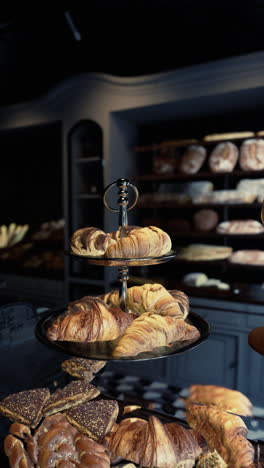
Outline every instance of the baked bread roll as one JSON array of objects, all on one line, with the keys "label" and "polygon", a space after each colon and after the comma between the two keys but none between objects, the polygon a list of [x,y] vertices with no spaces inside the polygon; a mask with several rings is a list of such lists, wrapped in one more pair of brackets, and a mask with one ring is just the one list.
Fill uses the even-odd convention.
[{"label": "baked bread roll", "polygon": [[240,417],[211,407],[195,405],[191,405],[188,409],[187,414],[187,421],[190,426],[201,434],[205,438],[211,450],[216,450],[225,461],[229,467],[235,468],[248,467],[248,468],[253,467],[254,457],[254,448],[251,443],[247,440],[247,427]]},{"label": "baked bread roll", "polygon": [[190,244],[188,247],[182,248],[177,258],[190,261],[203,261],[212,260],[225,259],[229,257],[232,253],[233,249],[230,247],[205,244]]},{"label": "baked bread roll", "polygon": [[200,404],[207,406],[213,406],[218,409],[237,414],[243,416],[252,416],[252,411],[253,407],[251,401],[242,393],[238,391],[219,386],[213,385],[191,385],[189,389],[189,397],[185,401],[186,407],[193,403]]},{"label": "baked bread roll", "polygon": [[193,223],[195,230],[202,232],[208,232],[214,230],[219,221],[219,218],[218,214],[215,210],[209,209],[201,209],[194,214],[193,219]]},{"label": "baked bread roll", "polygon": [[183,283],[188,286],[193,287],[199,287],[204,285],[208,280],[208,278],[206,274],[201,272],[193,272],[186,274],[183,278]]},{"label": "baked bread roll", "polygon": [[210,154],[208,160],[208,164],[211,171],[215,173],[226,172],[232,172],[238,160],[239,152],[237,147],[234,143],[228,142],[218,143]]},{"label": "baked bread roll", "polygon": [[178,468],[182,467],[186,468],[190,468],[194,466],[196,460],[202,452],[195,431],[186,429],[174,423],[168,424],[162,424],[160,420],[151,415],[148,421],[138,418],[128,418],[121,421],[107,437],[104,442],[113,456],[120,456],[125,459],[133,462],[143,467]]},{"label": "baked bread roll", "polygon": [[113,357],[117,358],[124,357],[135,356],[143,352],[153,351],[155,348],[167,346],[176,341],[191,340],[198,339],[200,335],[198,330],[194,326],[190,325],[182,319],[180,319],[174,316],[162,316],[154,314],[143,313],[141,316],[134,320],[134,322],[127,328],[122,336],[118,340],[118,342],[113,351]]},{"label": "baked bread roll", "polygon": [[255,249],[256,250],[252,249],[253,250],[239,250],[235,252],[229,257],[229,261],[232,263],[240,264],[253,265],[264,265],[264,251]]},{"label": "baked bread roll", "polygon": [[193,199],[193,204],[210,203],[216,204],[229,203],[251,203],[255,200],[256,196],[254,193],[245,192],[236,190],[217,190],[206,194],[202,194]]},{"label": "baked bread roll", "polygon": [[[184,292],[176,290],[168,292],[165,287],[159,284],[145,284],[141,286],[134,286],[127,289],[127,306],[129,310],[138,316],[144,313],[174,316],[185,319],[189,312],[189,300],[187,296]],[[113,291],[99,297],[107,304],[119,307],[120,305],[120,296],[118,291]]]},{"label": "baked bread roll", "polygon": [[215,134],[207,135],[203,138],[204,141],[211,142],[222,140],[229,140],[236,139],[249,138],[254,136],[254,132],[250,131],[240,131],[242,132],[237,132],[219,133]]},{"label": "baked bread roll", "polygon": [[70,303],[66,312],[54,320],[48,328],[47,332],[47,336],[50,340],[84,342],[88,342],[114,340],[123,332],[134,319],[136,315],[126,313],[119,309],[107,306],[101,299],[87,296],[78,301]]},{"label": "baked bread roll", "polygon": [[96,256],[100,255],[109,258],[136,258],[156,256],[161,256],[167,254],[171,249],[171,239],[167,233],[157,227],[151,226],[143,228],[131,226],[126,228],[126,237],[121,237],[119,230],[109,234],[105,233],[99,229],[93,227],[80,229],[74,233],[71,239],[71,251],[79,255]]},{"label": "baked bread roll", "polygon": [[226,221],[221,223],[217,226],[216,231],[221,234],[259,234],[264,232],[264,228],[262,224],[259,222],[255,220],[245,219],[247,220],[234,220]]},{"label": "baked bread roll", "polygon": [[205,147],[204,147],[200,145],[189,145],[183,153],[179,169],[181,173],[188,174],[194,174],[198,172],[204,163],[206,158],[206,154],[207,154]]},{"label": "baked bread roll", "polygon": [[264,139],[256,139],[252,138],[244,141],[241,146],[240,149],[239,164],[241,169],[245,171],[256,171],[264,169]]}]

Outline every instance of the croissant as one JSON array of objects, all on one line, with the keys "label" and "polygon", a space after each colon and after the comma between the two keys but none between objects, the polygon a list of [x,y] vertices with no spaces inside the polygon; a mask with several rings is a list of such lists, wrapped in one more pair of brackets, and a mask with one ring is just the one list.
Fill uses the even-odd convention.
[{"label": "croissant", "polygon": [[171,249],[171,240],[169,235],[164,231],[157,227],[151,226],[142,228],[140,227],[131,226],[126,228],[126,235],[122,238],[120,230],[112,233],[107,233],[95,227],[90,227],[81,229],[73,233],[71,240],[71,249],[75,254],[90,256],[104,256],[108,258],[136,258],[156,256],[161,256],[168,253]]},{"label": "croissant", "polygon": [[157,227],[151,226],[148,227],[131,229],[127,234],[127,236],[119,238],[115,243],[110,244],[106,251],[105,256],[109,258],[134,258],[155,257],[165,255],[170,251],[172,246],[170,236],[164,231]]},{"label": "croissant", "polygon": [[[147,312],[154,314],[175,316],[176,317],[185,319],[187,317],[189,310],[189,301],[187,296],[184,292],[176,290],[168,292],[166,288],[159,284],[145,284],[141,286],[134,286],[127,289],[127,307],[134,313],[138,315]],[[118,291],[114,291],[108,293],[103,296],[99,296],[108,304],[120,307],[120,296]]]},{"label": "croissant", "polygon": [[194,431],[186,429],[175,424],[163,425],[158,418],[151,416],[148,421],[138,418],[131,418],[125,419],[118,425],[116,425],[115,430],[109,433],[105,439],[104,443],[110,451],[113,456],[120,456],[125,459],[149,468],[157,467],[162,468],[190,468],[194,466],[196,458],[201,454],[202,450],[198,444],[197,440],[193,435]]},{"label": "croissant", "polygon": [[73,233],[71,240],[71,248],[73,252],[79,255],[96,256],[102,256],[105,252],[109,245],[114,242],[111,238],[110,234],[107,234],[101,230],[97,228],[93,227],[88,227],[80,229]]},{"label": "croissant", "polygon": [[196,339],[199,335],[199,331],[193,326],[188,324],[182,319],[175,317],[144,313],[139,317],[128,327],[120,338],[113,352],[113,357],[124,357],[133,356],[143,352],[152,351],[155,347],[167,346],[176,341]]},{"label": "croissant", "polygon": [[247,428],[242,419],[238,416],[211,407],[195,405],[188,406],[187,415],[187,421],[190,426],[201,434],[206,440],[211,450],[216,450],[227,464],[229,466],[233,468],[248,468],[253,466],[254,456],[254,448],[251,443],[247,440]]},{"label": "croissant", "polygon": [[212,385],[191,385],[189,391],[190,395],[185,401],[186,406],[187,406],[193,403],[196,403],[208,406],[214,406],[222,410],[234,413],[239,415],[246,416],[252,416],[252,404],[248,398],[239,391],[233,390],[223,387]]},{"label": "croissant", "polygon": [[47,330],[47,337],[51,340],[82,342],[88,342],[112,340],[118,337],[129,326],[136,316],[122,311],[116,308],[107,306],[101,299],[87,296],[78,301],[70,302],[67,312],[61,315],[51,323]]}]

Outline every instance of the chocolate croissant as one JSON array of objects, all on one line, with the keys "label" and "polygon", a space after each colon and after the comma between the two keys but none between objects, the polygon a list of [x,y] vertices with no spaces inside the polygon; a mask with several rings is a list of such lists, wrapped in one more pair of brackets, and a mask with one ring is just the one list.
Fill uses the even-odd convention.
[{"label": "chocolate croissant", "polygon": [[120,231],[116,231],[112,233],[107,233],[97,228],[93,227],[83,228],[73,233],[71,240],[71,250],[76,254],[90,256],[103,256],[107,258],[136,258],[155,257],[165,255],[170,251],[172,246],[170,236],[164,231],[157,227],[151,226],[142,228],[132,226],[126,228],[126,235],[122,237]]},{"label": "chocolate croissant", "polygon": [[254,448],[250,442],[246,438],[248,430],[242,419],[238,416],[217,409],[212,407],[202,406],[192,404],[194,405],[189,406],[187,412],[187,421],[189,425],[203,436],[207,442],[211,450],[216,450],[227,464],[229,466],[233,468],[250,468],[253,466],[254,456]]},{"label": "chocolate croissant", "polygon": [[143,352],[152,351],[156,348],[166,346],[176,341],[189,340],[195,339],[199,337],[199,332],[194,326],[190,325],[182,319],[178,319],[177,317],[165,316],[154,314],[145,313],[133,321],[131,325],[126,329],[124,333],[120,338],[113,352],[113,357],[126,357],[138,355],[138,354]]},{"label": "chocolate croissant", "polygon": [[47,336],[50,340],[84,342],[104,341],[113,340],[123,333],[126,328],[132,323],[136,315],[124,312],[120,309],[107,306],[101,299],[87,296],[78,301],[70,303],[67,311],[52,322],[47,331]]},{"label": "chocolate croissant", "polygon": [[154,468],[152,467],[171,468],[183,467],[188,468],[193,467],[202,450],[198,443],[197,439],[194,435],[194,431],[183,428],[173,423],[164,426],[158,418],[151,416],[148,421],[138,418],[128,418],[123,420],[120,424],[115,426],[114,430],[107,435],[104,442],[112,456],[120,456],[125,459],[133,462],[145,467]]},{"label": "chocolate croissant", "polygon": [[[141,286],[134,286],[127,289],[127,306],[130,311],[138,315],[146,312],[155,314],[173,316],[184,319],[187,317],[189,310],[189,301],[187,296],[184,292],[176,290],[168,292],[165,287],[159,284],[145,284]],[[118,291],[112,291],[100,297],[109,305],[120,306],[120,296]]]}]

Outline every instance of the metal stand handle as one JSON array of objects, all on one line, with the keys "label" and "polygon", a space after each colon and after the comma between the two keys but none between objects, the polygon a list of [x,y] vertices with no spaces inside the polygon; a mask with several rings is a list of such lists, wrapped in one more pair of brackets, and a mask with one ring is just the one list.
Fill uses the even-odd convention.
[{"label": "metal stand handle", "polygon": [[[104,204],[106,208],[113,212],[119,212],[119,225],[120,237],[125,237],[128,224],[128,217],[127,212],[133,208],[137,203],[139,194],[137,188],[126,179],[122,178],[116,181],[108,186],[105,190],[103,200]],[[129,312],[127,305],[127,282],[129,278],[128,271],[129,271],[127,266],[121,266],[119,269],[119,280],[121,281],[120,298],[120,308],[125,311]],[[107,202],[106,197],[110,189],[115,186],[119,187],[118,188],[118,197],[117,204],[119,205],[119,209],[110,207]],[[129,202],[128,197],[128,187],[130,187],[134,190],[135,194],[135,199],[133,203],[128,207]]]}]

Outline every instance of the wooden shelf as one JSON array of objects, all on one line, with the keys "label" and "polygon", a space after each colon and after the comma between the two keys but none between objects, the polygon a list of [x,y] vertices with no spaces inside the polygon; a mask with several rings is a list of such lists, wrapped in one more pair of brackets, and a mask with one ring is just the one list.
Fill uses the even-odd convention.
[{"label": "wooden shelf", "polygon": [[257,135],[257,132],[251,132],[255,134],[250,136],[244,137],[239,137],[239,136],[227,139],[222,139],[220,138],[214,141],[210,141],[204,140],[204,137],[196,138],[190,138],[175,140],[167,140],[157,143],[146,145],[139,145],[132,148],[135,152],[140,153],[146,153],[161,149],[167,146],[169,147],[184,148],[188,146],[193,144],[207,146],[218,145],[216,144],[227,142],[234,142],[239,143],[252,138],[257,139],[264,138]]},{"label": "wooden shelf", "polygon": [[260,177],[264,177],[264,171],[247,171],[235,170],[231,172],[219,173],[214,173],[209,171],[205,171],[199,172],[195,174],[183,174],[179,173],[171,174],[167,174],[161,175],[152,173],[134,177],[134,180],[138,181],[147,182],[147,181],[152,182],[171,182],[183,180],[208,179],[226,177],[242,177],[246,178],[254,176]]},{"label": "wooden shelf", "polygon": [[193,203],[187,204],[183,204],[172,202],[164,202],[160,203],[156,202],[150,202],[142,203],[138,202],[138,208],[143,209],[158,209],[167,208],[188,209],[192,209],[215,208],[223,208],[221,209],[228,208],[251,208],[258,209],[263,205],[260,203],[232,203],[234,204],[228,203],[213,203],[191,204]]},{"label": "wooden shelf", "polygon": [[225,234],[214,232],[171,232],[167,231],[172,238],[177,239],[183,239],[181,238],[188,239],[193,239],[197,240],[198,239],[226,239],[230,240],[234,239],[238,239],[242,240],[246,238],[247,239],[257,240],[262,239],[264,240],[264,235],[263,233],[259,234]]}]

